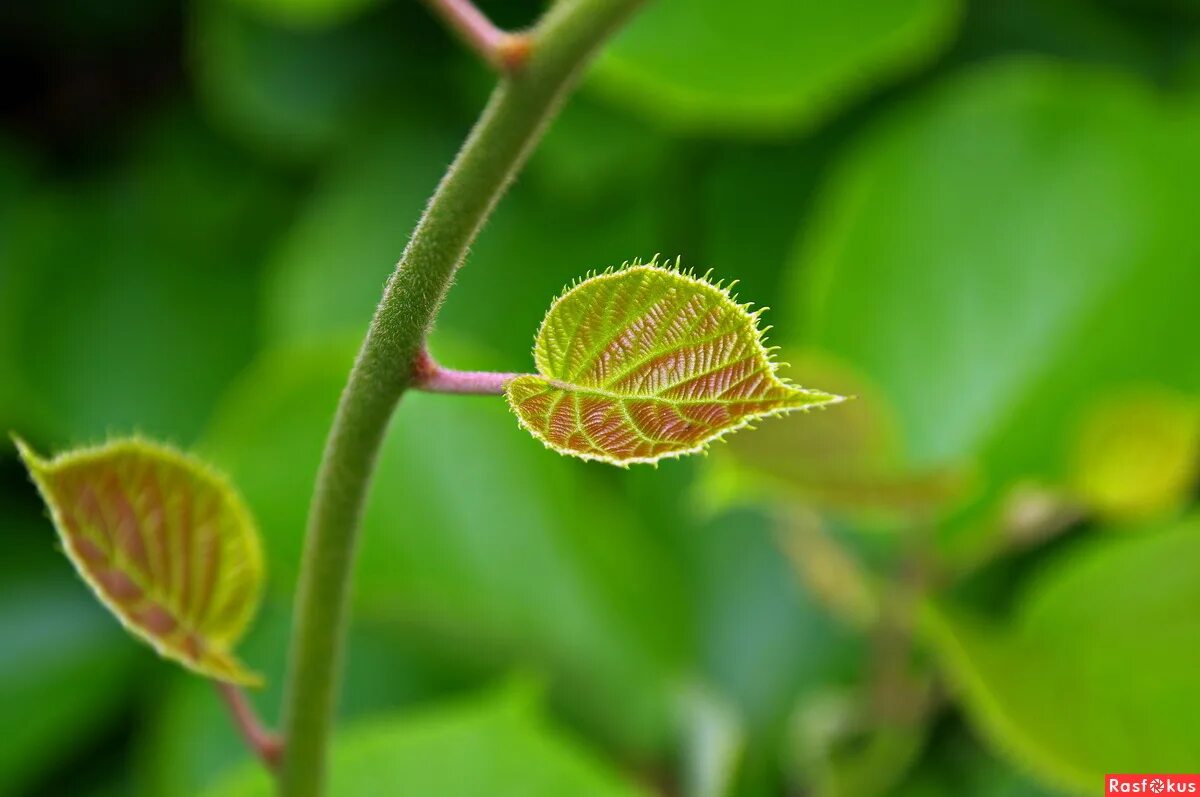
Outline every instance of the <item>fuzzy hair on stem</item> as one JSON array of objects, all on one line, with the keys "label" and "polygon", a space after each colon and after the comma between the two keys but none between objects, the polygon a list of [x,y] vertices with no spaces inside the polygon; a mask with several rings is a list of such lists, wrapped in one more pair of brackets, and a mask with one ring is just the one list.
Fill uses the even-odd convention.
[{"label": "fuzzy hair on stem", "polygon": [[319,797],[325,791],[327,755],[341,671],[361,517],[381,443],[398,400],[414,383],[413,364],[424,349],[427,333],[472,242],[600,45],[642,4],[643,0],[557,0],[528,35],[532,54],[521,69],[499,83],[482,115],[432,197],[386,287],[339,402],[318,473],[306,534],[294,614],[283,709],[284,757],[277,786],[280,797]]}]

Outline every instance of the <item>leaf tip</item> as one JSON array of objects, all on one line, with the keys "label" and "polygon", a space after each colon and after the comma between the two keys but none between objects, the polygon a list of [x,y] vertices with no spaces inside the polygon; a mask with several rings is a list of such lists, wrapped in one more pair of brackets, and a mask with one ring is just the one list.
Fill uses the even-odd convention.
[{"label": "leaf tip", "polygon": [[30,472],[32,472],[43,469],[46,463],[27,442],[14,431],[10,431],[9,435],[17,451],[20,458]]}]

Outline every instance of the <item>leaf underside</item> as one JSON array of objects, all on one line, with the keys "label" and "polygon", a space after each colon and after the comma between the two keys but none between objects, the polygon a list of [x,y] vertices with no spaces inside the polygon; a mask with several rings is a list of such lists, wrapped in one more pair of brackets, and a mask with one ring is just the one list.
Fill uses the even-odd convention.
[{"label": "leaf underside", "polygon": [[522,426],[559,453],[624,465],[698,452],[713,440],[760,417],[839,402],[840,396],[803,389],[779,379],[757,323],[759,314],[738,303],[721,286],[652,262],[593,276],[572,287],[552,305],[537,335],[534,351],[538,374],[519,377],[510,382],[505,393]]},{"label": "leaf underside", "polygon": [[159,654],[203,675],[232,683],[260,685],[261,677],[247,670],[231,653],[232,646],[239,640],[258,605],[263,578],[263,563],[259,540],[250,516],[232,489],[202,464],[171,449],[139,440],[125,440],[64,454],[47,462],[18,440],[19,451],[50,510],[66,554],[88,585],[129,631],[150,644]]}]

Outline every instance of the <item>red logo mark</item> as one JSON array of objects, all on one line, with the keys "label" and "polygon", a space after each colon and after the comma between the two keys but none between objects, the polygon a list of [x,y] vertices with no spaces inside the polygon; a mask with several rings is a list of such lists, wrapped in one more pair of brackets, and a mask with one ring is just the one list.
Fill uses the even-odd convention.
[{"label": "red logo mark", "polygon": [[1180,794],[1200,796],[1200,774],[1110,774],[1105,776],[1105,797],[1116,797],[1120,795],[1176,795]]}]

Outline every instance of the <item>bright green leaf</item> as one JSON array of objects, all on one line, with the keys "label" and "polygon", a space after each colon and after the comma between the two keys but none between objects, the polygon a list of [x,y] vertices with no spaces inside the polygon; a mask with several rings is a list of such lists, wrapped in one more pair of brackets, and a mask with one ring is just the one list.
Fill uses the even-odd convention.
[{"label": "bright green leaf", "polygon": [[711,442],[757,418],[836,403],[843,398],[796,387],[779,379],[758,325],[759,314],[736,302],[727,289],[673,269],[636,263],[629,267],[591,277],[572,287],[552,304],[537,334],[534,353],[539,375],[522,376],[510,382],[505,393],[522,426],[547,446],[560,453],[622,465],[645,462],[701,451]]},{"label": "bright green leaf", "polygon": [[1200,584],[1193,564],[1200,561],[1200,518],[1195,516],[1171,526],[1151,528],[1138,535],[1106,536],[1040,574],[1020,598],[1015,614],[1001,625],[943,604],[928,612],[924,625],[929,639],[972,718],[999,751],[1048,781],[1092,793],[1106,772],[1184,772],[1194,768],[1200,697],[1195,682],[1200,663]]},{"label": "bright green leaf", "polygon": [[[333,744],[329,793],[341,797],[378,797],[382,795],[417,795],[427,797],[638,797],[646,793],[623,780],[592,753],[574,743],[537,717],[523,694],[500,695],[396,718],[377,719],[342,732]],[[274,792],[270,777],[255,765],[208,793],[207,797],[266,797]]]},{"label": "bright green leaf", "polygon": [[852,364],[876,385],[896,412],[906,445],[904,465],[929,469],[980,458],[986,496],[994,496],[1018,477],[1062,484],[1078,414],[1104,389],[1131,384],[1160,385],[1186,394],[1200,391],[1200,362],[1190,345],[1200,334],[1200,245],[1187,228],[1200,166],[1189,108],[1121,76],[1041,61],[995,62],[955,76],[874,124],[853,146],[824,191],[796,264],[798,302],[791,317],[808,328],[806,342]]},{"label": "bright green leaf", "polygon": [[1193,493],[1200,470],[1200,401],[1160,389],[1124,391],[1106,398],[1089,408],[1082,420],[1073,459],[1072,484],[1079,498],[1105,517],[1115,520],[1129,520],[1148,517],[1177,508]]},{"label": "bright green leaf", "polygon": [[245,669],[230,652],[255,614],[263,579],[263,562],[257,534],[247,511],[228,483],[200,462],[166,447],[138,440],[125,440],[62,454],[51,460],[42,460],[20,440],[17,447],[48,507],[67,556],[94,593],[131,633],[149,643],[160,654],[206,676],[229,682],[258,685],[260,678]]},{"label": "bright green leaf", "polygon": [[956,0],[846,0],[835,4],[818,0],[756,0],[734,3],[723,0],[665,0],[650,4],[610,46],[597,65],[596,86],[610,98],[678,128],[742,132],[787,130],[811,123],[898,72],[904,72],[929,59],[950,36],[959,11]]}]

